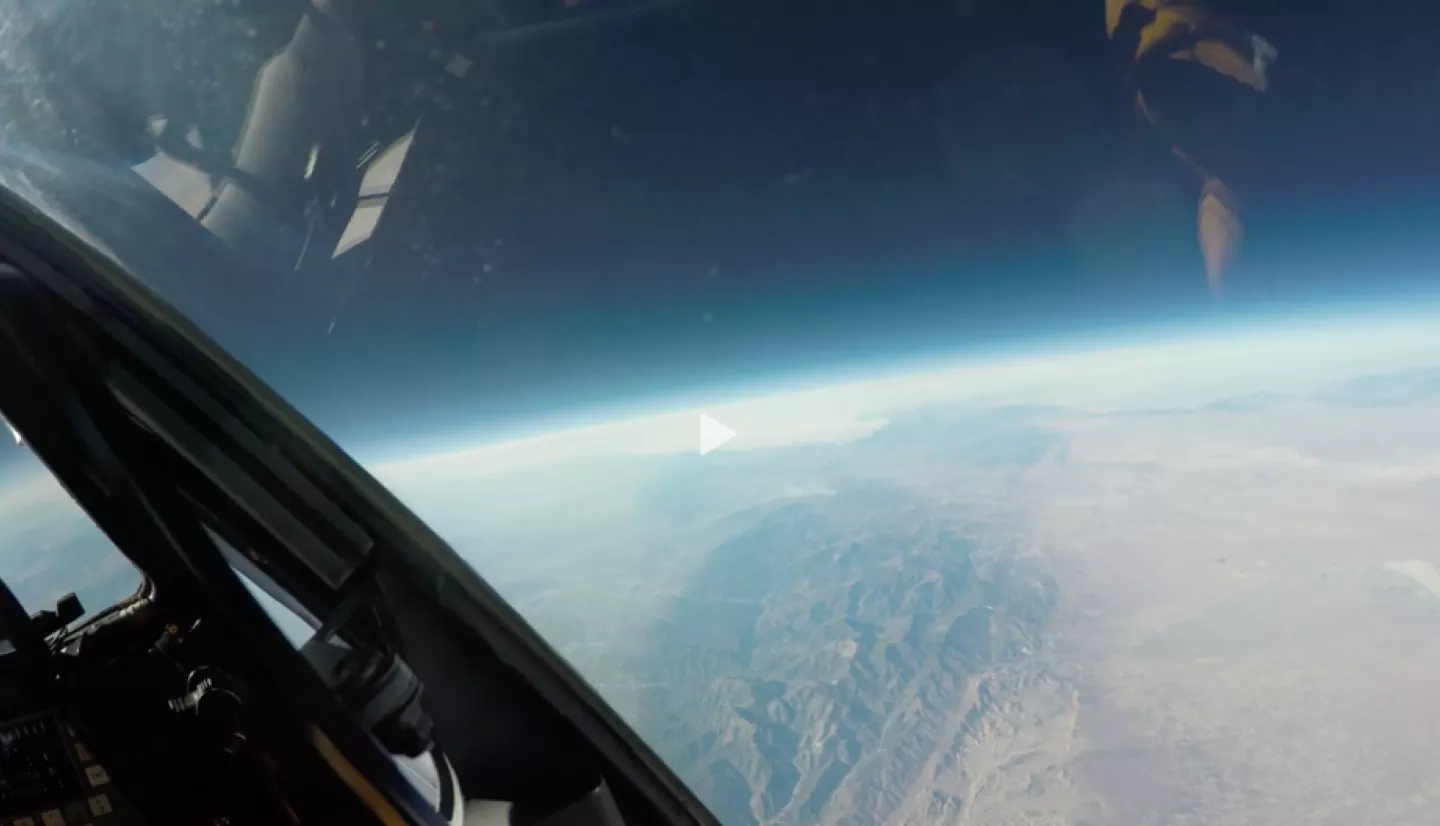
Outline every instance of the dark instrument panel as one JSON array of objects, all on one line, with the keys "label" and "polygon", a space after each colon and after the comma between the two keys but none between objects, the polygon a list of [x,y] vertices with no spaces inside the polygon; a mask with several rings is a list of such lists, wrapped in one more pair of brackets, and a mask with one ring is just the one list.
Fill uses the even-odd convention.
[{"label": "dark instrument panel", "polygon": [[80,796],[82,789],[76,767],[72,761],[58,719],[48,712],[0,724],[0,817],[62,805]]},{"label": "dark instrument panel", "polygon": [[131,818],[120,818],[109,775],[54,711],[44,711],[0,723],[0,826],[77,826],[131,822]]}]

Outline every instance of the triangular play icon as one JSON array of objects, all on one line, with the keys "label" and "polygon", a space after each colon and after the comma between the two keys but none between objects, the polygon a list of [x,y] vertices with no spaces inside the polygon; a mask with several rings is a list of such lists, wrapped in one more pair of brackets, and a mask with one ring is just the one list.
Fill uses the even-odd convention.
[{"label": "triangular play icon", "polygon": [[699,443],[699,454],[703,456],[727,443],[737,435],[735,431],[707,414],[701,413],[699,417],[700,438]]}]

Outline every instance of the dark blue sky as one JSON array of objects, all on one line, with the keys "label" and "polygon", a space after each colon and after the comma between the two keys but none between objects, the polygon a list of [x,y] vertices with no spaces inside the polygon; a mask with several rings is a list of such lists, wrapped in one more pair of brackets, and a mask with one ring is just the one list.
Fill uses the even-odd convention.
[{"label": "dark blue sky", "polygon": [[[1232,184],[1245,201],[1246,243],[1217,304],[1206,287],[1194,236],[1197,187],[1130,107],[1105,38],[1101,0],[919,0],[897,6],[841,0],[682,0],[642,13],[546,35],[497,38],[487,22],[461,40],[476,64],[464,82],[437,88],[379,235],[365,261],[326,284],[263,283],[246,296],[210,295],[207,326],[345,443],[366,443],[409,431],[505,431],[540,413],[876,361],[1024,339],[1066,341],[1119,326],[1427,292],[1439,259],[1440,22],[1427,4],[1395,0],[1367,4],[1254,2],[1238,6],[1237,17],[1278,46],[1273,92],[1237,129],[1253,146],[1253,161]],[[368,79],[377,102],[388,76],[381,66]],[[518,4],[536,18],[549,6]],[[459,4],[442,19],[464,20]]]}]

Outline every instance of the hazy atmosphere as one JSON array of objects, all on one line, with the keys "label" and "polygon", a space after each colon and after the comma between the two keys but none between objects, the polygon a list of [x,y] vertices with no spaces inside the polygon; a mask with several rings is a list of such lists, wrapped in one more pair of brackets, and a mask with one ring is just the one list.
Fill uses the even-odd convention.
[{"label": "hazy atmosphere", "polygon": [[[289,399],[427,520],[558,648],[727,824],[1420,824],[1434,821],[1440,722],[1429,701],[1440,689],[1440,281],[1440,6],[1410,1],[1284,3],[1279,0],[929,0],[897,6],[829,0],[486,0],[478,3],[20,0],[0,6],[0,183],[118,261]],[[126,594],[138,579],[19,445],[0,445],[0,574],[33,609],[74,588],[92,611]]]},{"label": "hazy atmosphere", "polygon": [[[694,455],[693,416],[661,417],[378,466],[374,470],[497,585],[611,700],[729,823],[1423,823],[1440,791],[1425,768],[1440,757],[1427,699],[1440,687],[1440,581],[1429,502],[1440,490],[1440,369],[1431,325],[1292,327],[1288,332],[1163,341],[1063,359],[1041,357],[934,371],[706,409],[758,429],[705,457]],[[786,415],[825,408],[808,431]]]}]

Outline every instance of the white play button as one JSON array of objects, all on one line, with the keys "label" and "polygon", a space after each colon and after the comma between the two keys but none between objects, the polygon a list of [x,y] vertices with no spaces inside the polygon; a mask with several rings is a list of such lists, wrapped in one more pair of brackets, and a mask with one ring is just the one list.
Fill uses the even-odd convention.
[{"label": "white play button", "polygon": [[724,445],[736,436],[736,432],[707,414],[701,413],[699,417],[700,434],[699,449],[699,454],[703,456]]}]

